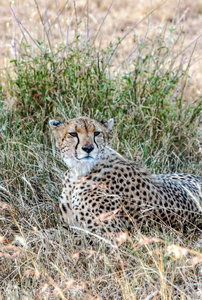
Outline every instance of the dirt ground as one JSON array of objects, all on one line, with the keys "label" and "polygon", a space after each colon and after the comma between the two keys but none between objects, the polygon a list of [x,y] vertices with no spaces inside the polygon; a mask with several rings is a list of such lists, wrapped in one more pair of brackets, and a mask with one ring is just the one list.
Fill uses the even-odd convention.
[{"label": "dirt ground", "polygon": [[[95,42],[96,47],[104,47],[111,42],[115,44],[119,38],[122,38],[133,26],[136,22],[137,24],[130,34],[126,37],[123,43],[118,47],[118,51],[116,57],[118,63],[128,57],[135,47],[137,43],[136,34],[143,38],[148,31],[151,38],[155,35],[159,27],[177,25],[181,19],[180,25],[177,26],[176,35],[180,30],[184,35],[184,47],[188,46],[192,42],[198,40],[195,48],[194,59],[191,70],[193,98],[196,98],[202,94],[202,0],[197,0],[193,1],[189,0],[169,0],[165,1],[157,0],[150,1],[140,0],[136,1],[126,0],[115,0],[111,2],[107,0],[71,0],[67,1],[61,0],[54,0],[44,1],[30,0],[26,1],[20,0],[12,1],[11,5],[14,13],[12,14],[9,1],[5,0],[0,0],[0,14],[1,18],[0,27],[0,68],[3,73],[6,67],[10,67],[9,61],[17,55],[14,45],[14,41],[21,43],[26,38],[29,43],[30,38],[25,32],[23,28],[16,23],[15,16],[19,20],[33,38],[42,41],[44,38],[44,28],[48,32],[54,45],[60,44],[62,40],[66,41],[67,26],[69,26],[69,32],[68,39],[70,43],[76,35],[76,20],[79,27],[79,31],[85,41],[89,35],[92,42],[95,38]],[[191,47],[182,54],[188,58],[195,44],[194,42]],[[146,17],[149,12],[161,4],[163,4],[148,17]],[[25,35],[24,39],[21,28]],[[143,22],[139,22],[144,18]]]}]

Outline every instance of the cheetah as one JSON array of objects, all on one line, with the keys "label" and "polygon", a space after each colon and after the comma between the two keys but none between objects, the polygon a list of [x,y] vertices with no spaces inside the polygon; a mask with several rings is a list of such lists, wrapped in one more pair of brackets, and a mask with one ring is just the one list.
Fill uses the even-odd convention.
[{"label": "cheetah", "polygon": [[62,193],[60,199],[60,211],[62,220],[70,226],[84,228],[92,232],[96,232],[100,229],[109,232],[113,232],[129,230],[133,227],[141,228],[143,226],[148,226],[154,223],[160,226],[165,225],[177,229],[185,229],[191,225],[201,229],[202,221],[202,182],[198,177],[188,174],[151,174],[144,168],[136,162],[125,158],[108,146],[108,134],[114,123],[113,119],[101,122],[85,117],[74,118],[63,122],[52,120],[49,123],[56,141],[56,147],[60,149],[62,157],[68,168],[64,175],[62,186],[63,186]]}]

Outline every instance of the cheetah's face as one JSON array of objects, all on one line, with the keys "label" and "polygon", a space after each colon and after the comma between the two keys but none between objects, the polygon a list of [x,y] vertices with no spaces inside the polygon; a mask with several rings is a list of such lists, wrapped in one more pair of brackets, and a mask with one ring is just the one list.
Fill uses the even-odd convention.
[{"label": "cheetah's face", "polygon": [[96,121],[85,117],[81,117],[76,119],[72,119],[62,123],[60,121],[52,120],[49,123],[53,131],[56,141],[56,145],[61,151],[62,157],[69,168],[82,169],[86,168],[90,172],[91,167],[95,165],[103,156],[106,144],[107,144],[107,134],[113,125],[113,119],[102,123]]}]

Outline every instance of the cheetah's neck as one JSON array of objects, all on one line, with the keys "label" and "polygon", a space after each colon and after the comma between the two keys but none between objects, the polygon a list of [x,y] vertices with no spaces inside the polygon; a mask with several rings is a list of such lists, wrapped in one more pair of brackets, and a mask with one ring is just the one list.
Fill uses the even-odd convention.
[{"label": "cheetah's neck", "polygon": [[106,145],[104,154],[102,158],[88,163],[83,163],[75,161],[72,163],[72,167],[70,169],[71,174],[76,178],[81,177],[88,175],[91,171],[96,165],[109,160],[115,160],[119,159],[120,160],[125,161],[127,160],[114,150],[107,146]]}]

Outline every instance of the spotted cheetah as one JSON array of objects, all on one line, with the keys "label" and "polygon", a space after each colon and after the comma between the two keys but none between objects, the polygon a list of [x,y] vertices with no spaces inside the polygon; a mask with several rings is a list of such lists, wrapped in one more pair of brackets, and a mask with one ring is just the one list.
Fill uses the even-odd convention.
[{"label": "spotted cheetah", "polygon": [[108,134],[113,125],[113,119],[101,122],[85,117],[74,118],[63,122],[52,120],[49,123],[56,141],[56,146],[60,149],[62,157],[69,169],[64,174],[62,193],[60,199],[60,210],[63,221],[71,226],[84,227],[92,232],[96,232],[99,229],[115,232],[125,229],[129,229],[133,226],[141,227],[153,223],[162,226],[163,224],[177,229],[186,227],[192,225],[201,227],[202,221],[202,182],[197,176],[186,174],[167,174],[151,175],[147,170],[140,166],[137,162],[128,160],[113,150],[108,145]]}]

